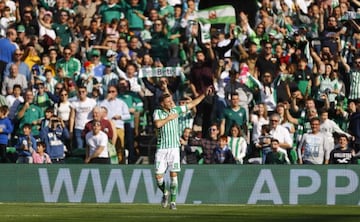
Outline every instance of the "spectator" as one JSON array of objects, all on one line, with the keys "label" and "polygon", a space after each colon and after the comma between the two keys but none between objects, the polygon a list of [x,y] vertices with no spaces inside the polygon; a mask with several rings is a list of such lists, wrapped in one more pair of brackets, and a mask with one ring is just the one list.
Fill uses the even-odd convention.
[{"label": "spectator", "polygon": [[[270,132],[269,132],[271,136],[279,141],[279,147],[281,148],[280,151],[284,152],[286,156],[286,158],[291,157],[289,158],[293,157],[290,153],[292,149],[293,140],[292,139],[288,130],[280,124],[280,118],[279,114],[275,113],[271,115],[269,120],[270,124]],[[296,160],[289,160],[292,162],[296,162]]]},{"label": "spectator", "polygon": [[273,138],[270,134],[270,125],[266,124],[263,124],[261,128],[261,134],[255,143],[255,147],[260,150],[261,155],[261,164],[265,164],[267,155],[270,151],[271,153],[271,139]]},{"label": "spectator", "polygon": [[65,141],[69,139],[70,135],[68,130],[62,120],[55,116],[50,119],[49,125],[41,129],[40,135],[41,141],[43,141],[46,145],[46,151],[49,155],[52,163],[57,164],[65,163],[65,152],[67,151],[67,147],[65,145]]},{"label": "spectator", "polygon": [[140,116],[143,111],[143,103],[139,95],[131,91],[130,90],[130,81],[123,79],[119,79],[119,93],[118,98],[124,101],[128,105],[130,115],[130,119],[126,120],[124,125],[125,129],[125,145],[129,152],[128,163],[131,164],[135,163],[136,159],[135,148],[135,139],[139,134],[139,130]]},{"label": "spectator", "polygon": [[120,1],[120,6],[124,9],[126,18],[129,22],[129,30],[133,32],[138,36],[139,36],[140,31],[144,28],[143,24],[143,20],[142,20],[144,12],[145,12],[147,3],[145,0],[133,0],[131,1]]},{"label": "spectator", "polygon": [[50,156],[45,152],[46,150],[46,144],[43,142],[37,142],[37,149],[36,151],[32,153],[33,163],[36,164],[50,164],[51,162]]},{"label": "spectator", "polygon": [[248,145],[244,136],[241,130],[240,126],[239,126],[235,124],[230,128],[230,132],[228,138],[228,145],[230,150],[231,150],[237,164],[242,164],[244,163],[244,159],[246,155],[247,151],[247,147]]},{"label": "spectator", "polygon": [[34,103],[44,111],[48,108],[52,106],[52,102],[48,95],[45,91],[45,87],[43,82],[40,82],[35,85],[35,86],[37,89],[37,91],[34,99]]},{"label": "spectator", "polygon": [[18,69],[19,73],[25,76],[27,81],[30,83],[31,79],[31,74],[30,67],[23,61],[24,51],[20,49],[16,49],[14,52],[12,61],[7,64],[4,71],[4,75],[3,76],[5,77],[10,75],[11,69],[12,64],[16,64]]},{"label": "spectator", "polygon": [[12,133],[13,129],[13,125],[11,121],[8,117],[9,110],[8,107],[3,105],[4,106],[0,106],[0,163],[5,163],[7,162],[6,151],[8,145],[9,135]]},{"label": "spectator", "polygon": [[[213,75],[212,64],[215,58],[212,49],[208,43],[206,46],[209,54],[208,59],[205,55],[205,52],[201,51],[196,52],[196,58],[197,62],[193,64],[189,75],[190,87],[192,93],[195,97],[203,93],[209,86],[213,86]],[[216,121],[216,95],[208,95],[197,107],[197,113],[195,119],[195,124],[202,127],[202,130],[205,131],[210,128],[210,124]],[[207,136],[204,131],[205,136]]]},{"label": "spectator", "polygon": [[116,0],[108,0],[108,1],[104,3],[99,7],[98,12],[100,16],[101,14],[102,20],[102,22],[106,24],[110,24],[111,20],[115,18],[119,19],[119,18],[121,19],[125,17],[124,13],[124,9],[119,5],[118,5]]},{"label": "spectator", "polygon": [[86,154],[85,163],[107,164],[109,164],[110,160],[108,152],[108,136],[102,131],[101,130],[101,125],[100,121],[95,120],[92,124],[92,131],[88,132],[86,135]]},{"label": "spectator", "polygon": [[32,125],[32,123],[37,121],[42,118],[43,118],[44,114],[44,113],[39,106],[37,106],[34,102],[34,95],[32,91],[33,90],[27,89],[25,93],[24,103],[18,106],[18,108],[16,114],[17,119],[19,124],[19,128],[18,128],[16,133],[21,134],[24,125],[26,124],[30,124],[31,128],[31,132],[34,137],[38,138],[39,134],[39,131],[37,125]]},{"label": "spectator", "polygon": [[354,150],[349,147],[348,145],[349,141],[348,136],[344,134],[340,134],[338,137],[338,147],[331,151],[330,154],[329,164],[358,164],[357,159],[358,158],[354,156],[355,154]]},{"label": "spectator", "polygon": [[3,53],[0,53],[0,61],[2,61],[6,63],[8,63],[12,62],[13,55],[18,46],[15,42],[15,41],[17,37],[17,33],[15,29],[13,28],[8,28],[6,34],[6,38],[1,38],[0,41],[0,51]]},{"label": "spectator", "polygon": [[211,124],[211,126],[208,130],[209,136],[204,138],[200,138],[194,137],[190,138],[190,140],[189,144],[192,146],[201,146],[202,148],[202,159],[201,163],[208,164],[213,164],[214,162],[214,151],[218,143],[218,139],[220,131],[219,132],[219,127],[215,124]]},{"label": "spectator", "polygon": [[31,131],[32,128],[30,124],[25,124],[23,125],[22,126],[22,131],[21,135],[18,140],[17,144],[15,146],[17,151],[18,157],[16,163],[33,163],[32,154],[34,152],[36,152],[37,148],[37,143],[31,132],[32,130]]},{"label": "spectator", "polygon": [[104,107],[108,110],[108,119],[114,121],[116,128],[116,133],[117,137],[116,146],[118,157],[119,163],[126,163],[127,161],[125,155],[125,121],[130,119],[131,118],[128,106],[126,104],[124,101],[118,98],[118,90],[116,86],[109,86],[108,89],[108,93],[107,97],[100,105]]},{"label": "spectator", "polygon": [[299,164],[328,164],[330,155],[330,151],[335,147],[331,147],[328,143],[327,138],[324,134],[320,132],[320,119],[315,117],[310,120],[311,127],[312,131],[309,133],[304,134],[297,148],[298,150]]},{"label": "spectator", "polygon": [[82,132],[82,136],[85,140],[87,133],[88,133],[92,131],[93,129],[94,122],[100,122],[101,128],[102,131],[107,135],[108,139],[109,142],[113,141],[114,132],[112,126],[111,121],[103,117],[101,107],[97,106],[95,107],[94,107],[92,111],[93,119],[86,123],[84,130]]},{"label": "spectator", "polygon": [[58,79],[63,81],[66,79],[72,79],[75,81],[77,77],[80,73],[81,65],[80,61],[72,56],[72,51],[70,47],[65,47],[63,51],[64,58],[57,60],[56,64],[56,68]]},{"label": "spectator", "polygon": [[227,137],[226,135],[221,135],[218,140],[218,144],[214,151],[214,163],[219,164],[233,164],[235,163],[235,159],[231,151],[228,146],[228,142]]},{"label": "spectator", "polygon": [[89,27],[94,16],[97,10],[97,6],[96,3],[90,0],[83,0],[79,5],[77,9],[77,13],[82,19],[82,24],[80,24],[84,27]]},{"label": "spectator", "polygon": [[22,96],[22,90],[21,85],[17,84],[16,84],[13,86],[12,93],[6,96],[7,105],[9,108],[9,114],[8,116],[13,123],[15,123],[15,115],[19,105],[24,102],[24,98]]},{"label": "spectator", "polygon": [[238,94],[234,92],[231,96],[231,103],[230,107],[225,108],[221,118],[220,135],[227,135],[230,133],[230,129],[233,124],[238,124],[241,128],[243,133],[247,132],[247,121],[246,110],[242,107],[240,107],[239,102],[240,99]]},{"label": "spectator", "polygon": [[83,130],[86,123],[92,119],[91,114],[91,112],[96,105],[96,101],[91,98],[87,97],[87,92],[85,87],[81,86],[78,89],[78,98],[74,101],[71,103],[72,107],[70,115],[70,126],[69,128],[71,136],[75,137],[75,148],[79,149],[83,149],[85,148],[83,139],[81,136],[81,134]]},{"label": "spectator", "polygon": [[289,162],[287,162],[286,154],[282,153],[284,152],[279,151],[279,141],[276,139],[271,139],[271,150],[267,155],[266,159],[265,164],[289,164]]},{"label": "spectator", "polygon": [[149,44],[145,43],[144,44],[147,49],[149,49],[149,52],[152,58],[160,60],[162,64],[167,65],[169,57],[169,49],[170,41],[169,41],[167,32],[165,24],[163,20],[159,19],[158,19],[154,21],[154,23],[153,30],[151,34],[152,38]]}]

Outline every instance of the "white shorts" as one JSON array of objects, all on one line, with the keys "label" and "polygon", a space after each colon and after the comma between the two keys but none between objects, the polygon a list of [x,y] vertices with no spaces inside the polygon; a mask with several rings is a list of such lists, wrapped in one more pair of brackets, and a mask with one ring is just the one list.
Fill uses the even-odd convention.
[{"label": "white shorts", "polygon": [[156,174],[164,174],[168,168],[170,172],[180,172],[180,149],[178,148],[171,148],[169,149],[159,149],[156,151],[155,158],[155,168]]}]

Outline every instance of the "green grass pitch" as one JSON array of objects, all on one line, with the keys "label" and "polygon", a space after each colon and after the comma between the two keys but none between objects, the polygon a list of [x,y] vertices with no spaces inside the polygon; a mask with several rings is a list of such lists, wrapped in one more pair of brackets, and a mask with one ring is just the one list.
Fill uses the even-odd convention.
[{"label": "green grass pitch", "polygon": [[356,206],[325,206],[303,205],[299,206],[259,205],[187,205],[179,204],[176,210],[164,209],[159,206],[161,205],[147,204],[71,204],[67,203],[63,204],[59,203],[50,204],[38,203],[0,203],[0,222],[16,221],[37,222],[73,221],[96,222],[102,221],[111,222],[127,222],[138,221],[155,222],[172,221],[187,222],[191,221],[202,222],[263,221],[274,221],[279,222],[283,221],[298,222],[320,221],[335,222],[360,221],[360,207]]}]

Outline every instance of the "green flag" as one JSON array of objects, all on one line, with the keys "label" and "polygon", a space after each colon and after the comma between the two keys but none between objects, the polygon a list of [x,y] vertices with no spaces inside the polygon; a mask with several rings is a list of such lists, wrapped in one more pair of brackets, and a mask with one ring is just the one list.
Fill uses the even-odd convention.
[{"label": "green flag", "polygon": [[235,9],[230,5],[220,5],[222,6],[217,6],[208,8],[201,10],[200,9],[197,13],[198,20],[204,24],[223,24],[236,23]]}]

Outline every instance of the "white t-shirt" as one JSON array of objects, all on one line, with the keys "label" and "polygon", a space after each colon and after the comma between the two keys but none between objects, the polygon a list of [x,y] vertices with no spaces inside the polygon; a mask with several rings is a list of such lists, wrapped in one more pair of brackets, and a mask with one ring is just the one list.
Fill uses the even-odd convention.
[{"label": "white t-shirt", "polygon": [[70,119],[71,105],[71,104],[68,100],[67,102],[58,104],[59,103],[55,103],[54,108],[54,114],[61,118],[62,120],[67,121]]},{"label": "white t-shirt", "polygon": [[108,143],[108,137],[105,133],[101,131],[96,135],[94,135],[92,131],[91,131],[86,134],[86,142],[89,147],[89,156],[93,155],[99,146],[103,146],[104,148],[104,149],[100,154],[98,157],[103,158],[109,158],[107,145]]},{"label": "white t-shirt", "polygon": [[75,121],[74,128],[83,130],[85,128],[85,124],[89,121],[92,120],[92,111],[95,106],[96,106],[96,102],[94,99],[90,98],[86,98],[83,102],[78,99],[72,102],[72,106],[75,111]]}]

